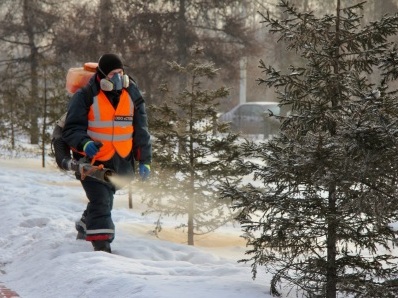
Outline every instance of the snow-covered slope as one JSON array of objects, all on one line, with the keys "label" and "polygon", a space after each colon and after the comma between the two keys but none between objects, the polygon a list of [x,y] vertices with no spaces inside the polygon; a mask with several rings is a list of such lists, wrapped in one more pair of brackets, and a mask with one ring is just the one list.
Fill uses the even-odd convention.
[{"label": "snow-covered slope", "polygon": [[204,297],[233,298],[270,297],[267,277],[260,275],[254,282],[251,278],[250,265],[237,263],[238,259],[244,258],[244,244],[239,237],[240,231],[238,227],[228,227],[197,241],[198,246],[193,247],[183,244],[185,236],[174,231],[172,219],[165,223],[165,233],[160,235],[160,240],[150,233],[153,228],[154,218],[141,216],[140,205],[135,209],[128,209],[127,195],[122,192],[116,195],[113,216],[116,226],[116,238],[112,245],[113,254],[92,251],[91,243],[75,239],[74,221],[78,219],[86,204],[85,196],[79,182],[50,165],[42,169],[40,160],[30,159],[0,160],[0,204],[1,208],[0,229],[0,281],[24,298],[111,297],[175,298],[179,297],[200,298]]}]

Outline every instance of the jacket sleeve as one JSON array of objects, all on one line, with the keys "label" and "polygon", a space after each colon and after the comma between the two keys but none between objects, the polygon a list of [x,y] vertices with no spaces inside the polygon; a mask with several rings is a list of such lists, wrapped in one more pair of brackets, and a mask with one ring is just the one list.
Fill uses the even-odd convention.
[{"label": "jacket sleeve", "polygon": [[62,136],[65,141],[69,146],[78,150],[82,152],[84,144],[88,141],[92,139],[87,135],[88,119],[89,106],[87,106],[85,98],[86,95],[82,89],[80,89],[73,95],[70,102],[69,102],[67,114],[64,127],[62,132]]},{"label": "jacket sleeve", "polygon": [[142,163],[151,164],[152,158],[152,147],[150,134],[148,128],[148,120],[146,111],[145,102],[136,84],[132,82],[129,88],[129,92],[132,97],[135,106],[133,122],[134,127],[134,131],[133,140],[134,140],[133,147],[134,159]]}]

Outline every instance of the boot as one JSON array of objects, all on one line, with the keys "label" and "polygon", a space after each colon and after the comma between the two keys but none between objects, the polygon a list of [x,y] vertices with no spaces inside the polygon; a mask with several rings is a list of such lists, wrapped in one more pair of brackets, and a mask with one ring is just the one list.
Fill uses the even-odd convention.
[{"label": "boot", "polygon": [[76,239],[79,240],[85,240],[86,238],[86,229],[85,218],[83,215],[81,219],[80,220],[80,221],[75,222],[75,227],[78,233]]},{"label": "boot", "polygon": [[110,242],[105,240],[98,240],[96,241],[92,241],[92,244],[94,248],[94,251],[102,251],[106,252],[111,253],[111,249]]},{"label": "boot", "polygon": [[76,240],[85,240],[86,238],[86,234],[79,231],[78,232],[76,238]]}]

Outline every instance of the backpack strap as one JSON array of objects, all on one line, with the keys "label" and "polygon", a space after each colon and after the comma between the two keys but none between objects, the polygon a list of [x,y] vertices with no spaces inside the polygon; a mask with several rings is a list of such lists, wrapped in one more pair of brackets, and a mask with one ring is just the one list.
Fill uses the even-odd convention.
[{"label": "backpack strap", "polygon": [[90,107],[92,105],[93,101],[93,97],[95,96],[96,92],[94,92],[93,85],[95,84],[88,84],[83,87],[82,86],[82,91],[84,92],[86,96],[85,97],[85,102],[87,107]]},{"label": "backpack strap", "polygon": [[133,78],[129,76],[130,82],[129,86],[127,89],[131,97],[136,108],[140,105],[145,102],[139,90],[136,82]]}]

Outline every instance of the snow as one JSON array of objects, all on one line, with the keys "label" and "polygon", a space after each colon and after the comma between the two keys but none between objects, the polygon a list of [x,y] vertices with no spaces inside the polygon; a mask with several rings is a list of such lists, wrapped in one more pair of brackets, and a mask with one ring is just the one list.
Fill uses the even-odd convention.
[{"label": "snow", "polygon": [[[87,203],[84,192],[78,181],[57,169],[51,163],[44,168],[41,167],[41,159],[0,159],[0,204],[1,208],[0,245],[0,282],[24,298],[69,297],[121,297],[162,298],[194,297],[241,298],[260,297],[269,298],[269,276],[259,272],[256,281],[252,279],[250,264],[238,263],[238,260],[245,258],[245,243],[239,236],[241,232],[239,227],[232,225],[198,239],[196,246],[186,246],[186,235],[174,229],[175,223],[173,219],[163,220],[164,230],[158,238],[151,232],[154,227],[155,216],[141,216],[145,208],[134,196],[134,208],[129,210],[127,194],[122,191],[117,193],[112,214],[116,227],[116,238],[112,245],[112,254],[101,252],[94,252],[90,242],[75,239],[76,233],[73,223],[79,218]],[[143,191],[137,187],[136,192]]]}]

